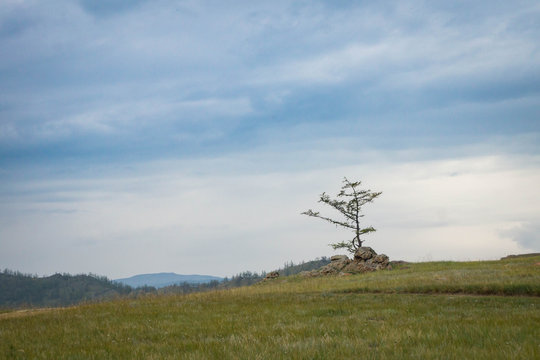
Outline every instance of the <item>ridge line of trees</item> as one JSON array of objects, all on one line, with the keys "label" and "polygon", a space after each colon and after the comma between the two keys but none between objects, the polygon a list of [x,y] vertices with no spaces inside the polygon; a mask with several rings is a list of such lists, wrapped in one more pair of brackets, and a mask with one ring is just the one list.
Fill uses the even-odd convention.
[{"label": "ridge line of trees", "polygon": [[[95,274],[82,274],[74,275],[57,273],[47,277],[40,277],[34,274],[25,274],[19,271],[5,269],[0,272],[0,308],[49,307],[68,306],[85,302],[112,299],[116,297],[136,297],[143,294],[184,294],[253,285],[266,277],[266,271],[259,272],[245,271],[220,281],[215,280],[207,283],[185,283],[168,286],[160,289],[148,286],[134,288]],[[330,259],[325,256],[311,261],[296,264],[291,261],[284,264],[282,268],[277,270],[281,276],[287,276],[319,268],[329,263]]]}]

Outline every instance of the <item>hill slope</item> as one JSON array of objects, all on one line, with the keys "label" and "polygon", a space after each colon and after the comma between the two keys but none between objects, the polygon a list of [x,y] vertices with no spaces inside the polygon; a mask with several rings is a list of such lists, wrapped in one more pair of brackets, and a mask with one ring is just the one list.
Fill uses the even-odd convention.
[{"label": "hill slope", "polygon": [[116,279],[115,282],[121,283],[135,288],[145,286],[151,286],[156,288],[160,288],[173,285],[186,283],[195,284],[208,283],[212,281],[222,281],[223,278],[214,276],[204,275],[183,275],[172,273],[156,273],[154,274],[142,274],[133,276],[128,278]]},{"label": "hill slope", "polygon": [[57,274],[47,277],[39,277],[8,271],[0,272],[0,307],[41,306],[65,306],[75,304],[82,301],[111,298],[130,293],[131,289],[120,284],[116,284],[105,278],[89,275],[67,275]]},{"label": "hill slope", "polygon": [[389,271],[349,276],[318,278],[285,277],[248,287],[186,295],[151,296],[85,305],[72,308],[0,314],[0,357],[55,358],[59,359],[76,358],[233,359],[239,358],[278,359],[349,359],[353,358],[446,359],[540,359],[540,310],[540,257],[498,261],[461,263],[443,262],[412,264]]}]

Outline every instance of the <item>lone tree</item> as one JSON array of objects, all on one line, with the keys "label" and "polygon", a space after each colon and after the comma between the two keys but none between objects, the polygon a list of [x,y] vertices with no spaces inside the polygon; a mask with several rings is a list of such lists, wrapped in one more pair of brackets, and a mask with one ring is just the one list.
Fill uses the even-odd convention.
[{"label": "lone tree", "polygon": [[363,205],[373,202],[373,200],[382,194],[382,192],[373,192],[370,190],[362,190],[357,188],[361,185],[361,181],[355,182],[351,182],[346,178],[344,178],[341,190],[337,195],[338,199],[331,199],[330,196],[323,192],[320,196],[319,202],[325,203],[341,213],[345,220],[340,221],[319,215],[319,212],[315,212],[310,209],[302,213],[304,215],[315,217],[325,220],[337,226],[341,226],[352,230],[355,235],[353,239],[349,241],[343,241],[338,243],[330,244],[334,249],[345,248],[351,253],[355,253],[357,249],[361,247],[364,241],[360,236],[376,231],[372,226],[361,228],[359,219],[365,216],[361,214],[361,209]]}]

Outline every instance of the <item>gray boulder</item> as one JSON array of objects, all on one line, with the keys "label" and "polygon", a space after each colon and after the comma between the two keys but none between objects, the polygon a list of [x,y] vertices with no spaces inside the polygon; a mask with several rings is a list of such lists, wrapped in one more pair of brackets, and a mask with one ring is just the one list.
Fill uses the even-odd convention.
[{"label": "gray boulder", "polygon": [[318,270],[315,270],[318,272],[322,275],[326,275],[337,274],[343,270],[343,268],[344,268],[352,262],[347,256],[342,256],[340,257],[335,259],[331,261],[331,263],[322,267]]},{"label": "gray boulder", "polygon": [[354,256],[354,260],[368,260],[377,255],[377,253],[370,247],[361,247],[355,252]]},{"label": "gray boulder", "polygon": [[371,259],[373,263],[379,264],[383,266],[385,266],[389,264],[389,257],[384,254],[379,254],[381,255],[377,255]]},{"label": "gray boulder", "polygon": [[335,255],[331,257],[330,260],[333,261],[347,260],[350,259],[346,256],[348,255]]},{"label": "gray boulder", "polygon": [[268,273],[264,279],[263,280],[263,281],[267,281],[275,279],[279,277],[280,275],[278,271],[273,271],[269,273]]},{"label": "gray boulder", "polygon": [[382,254],[378,254],[370,247],[361,247],[354,253],[354,259],[350,259],[345,255],[336,255],[331,257],[331,263],[322,267],[320,269],[302,273],[299,275],[306,277],[311,277],[333,275],[347,275],[388,269],[392,268],[390,264],[388,256]]}]

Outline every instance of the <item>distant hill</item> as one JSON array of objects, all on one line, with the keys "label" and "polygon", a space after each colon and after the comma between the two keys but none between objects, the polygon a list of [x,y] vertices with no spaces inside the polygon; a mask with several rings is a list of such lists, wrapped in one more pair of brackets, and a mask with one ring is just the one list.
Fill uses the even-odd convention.
[{"label": "distant hill", "polygon": [[115,283],[106,278],[93,275],[77,275],[57,274],[47,277],[38,277],[8,270],[0,272],[0,307],[40,306],[41,307],[64,306],[76,304],[84,301],[88,301],[100,299],[109,299],[121,295],[130,294],[133,290],[129,287],[121,284]]},{"label": "distant hill", "polygon": [[204,275],[182,275],[174,273],[156,273],[154,274],[142,274],[133,276],[128,278],[116,279],[115,282],[130,286],[134,288],[146,286],[151,286],[157,288],[159,288],[186,283],[193,284],[200,284],[209,283],[213,281],[222,281],[223,278],[214,276]]},{"label": "distant hill", "polygon": [[[134,297],[142,293],[186,293],[206,291],[214,289],[224,289],[250,285],[260,281],[265,277],[266,273],[259,274],[246,271],[229,278],[224,278],[206,275],[183,275],[172,273],[144,274],[138,275],[128,278],[113,280],[94,275],[80,275],[58,274],[47,277],[39,277],[8,270],[0,271],[0,308],[35,307],[46,307],[67,306],[89,301],[108,299],[120,296],[127,296]],[[330,259],[323,257],[310,261],[297,264],[290,262],[285,264],[283,268],[277,270],[281,276],[286,276],[296,274],[302,271],[309,271],[328,264]]]},{"label": "distant hill", "polygon": [[[213,289],[225,289],[251,285],[261,281],[266,276],[266,272],[259,273],[249,271],[245,271],[229,278],[226,278],[219,282],[197,283],[185,283],[165,286],[159,289],[158,293],[164,294],[169,293],[186,294],[186,293],[206,291]],[[317,269],[330,263],[330,258],[323,257],[307,262],[302,261],[301,263],[295,264],[292,261],[284,264],[283,268],[276,270],[282,276],[294,275],[304,271],[309,271]]]}]

